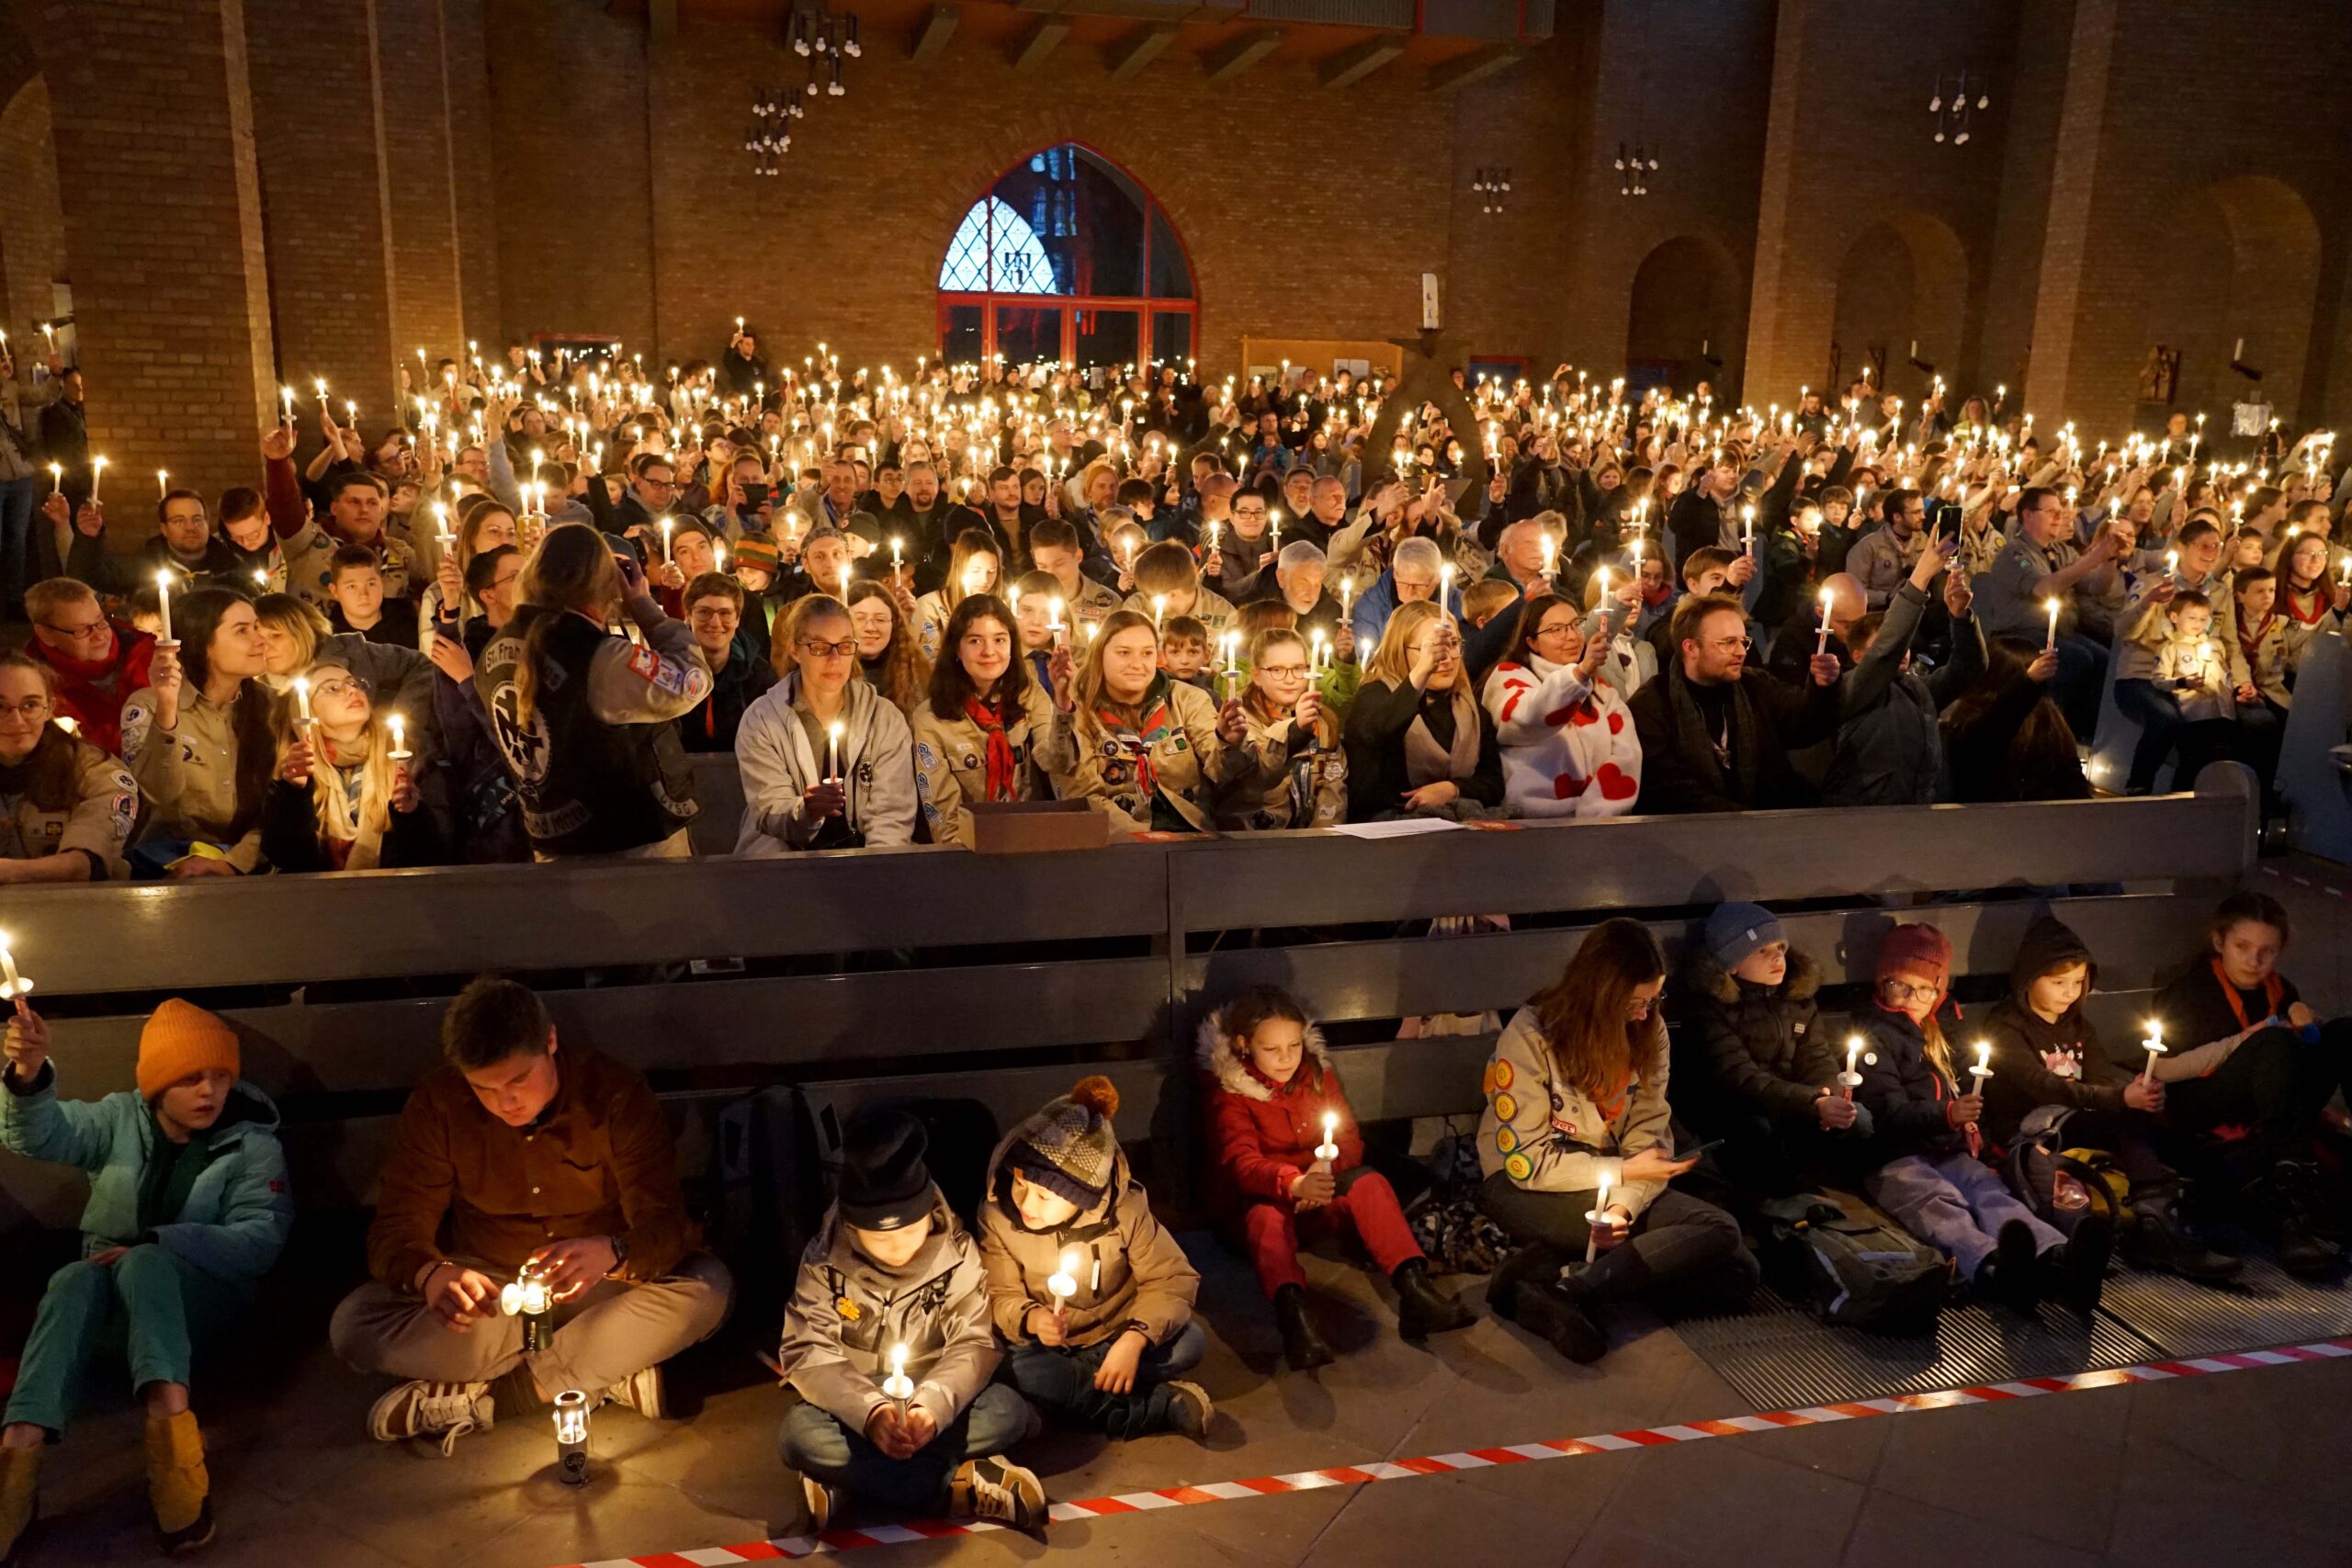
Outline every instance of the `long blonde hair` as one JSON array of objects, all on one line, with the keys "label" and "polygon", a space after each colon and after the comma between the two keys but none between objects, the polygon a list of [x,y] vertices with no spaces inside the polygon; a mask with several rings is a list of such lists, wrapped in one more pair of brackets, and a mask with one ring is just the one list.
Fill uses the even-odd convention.
[{"label": "long blonde hair", "polygon": [[1137,627],[1153,632],[1156,644],[1159,635],[1150,617],[1134,610],[1122,607],[1104,616],[1078,669],[1074,683],[1074,719],[1080,734],[1099,737],[1102,726],[1097,713],[1104,697],[1103,650],[1116,634]]},{"label": "long blonde hair", "polygon": [[973,591],[967,586],[967,563],[976,556],[985,554],[996,562],[996,581],[978,592],[995,592],[1001,581],[1004,571],[1003,551],[995,536],[984,529],[966,528],[958,534],[953,544],[947,575],[939,591],[941,604],[951,611]]},{"label": "long blonde hair", "polygon": [[[390,801],[397,765],[390,759],[380,716],[369,696],[369,716],[358,740],[365,752],[355,764],[325,754],[331,743],[321,730],[316,733],[311,786],[314,822],[323,839],[352,843],[345,869],[368,869],[379,863],[382,839],[390,824]],[[307,738],[299,720],[299,701],[291,690],[277,698],[271,718],[276,758],[279,764],[295,742]],[[357,681],[356,673],[340,662],[310,663],[299,673],[314,686],[330,674]],[[345,775],[356,764],[359,785],[356,806],[348,791]]]},{"label": "long blonde hair", "polygon": [[[623,593],[623,580],[605,535],[587,524],[569,523],[552,527],[529,557],[517,581],[517,603],[548,612],[579,611],[602,623]],[[535,706],[538,663],[546,637],[556,623],[555,614],[537,617],[525,636],[524,654],[515,670],[516,721],[527,728]]]},{"label": "long blonde hair", "polygon": [[[1363,672],[1364,681],[1381,681],[1400,689],[1409,684],[1412,658],[1408,646],[1423,626],[1436,620],[1453,621],[1452,615],[1434,600],[1407,602],[1391,614],[1378,646]],[[1452,704],[1457,734],[1477,735],[1482,712],[1474,695],[1465,656],[1461,660],[1452,693]]]}]

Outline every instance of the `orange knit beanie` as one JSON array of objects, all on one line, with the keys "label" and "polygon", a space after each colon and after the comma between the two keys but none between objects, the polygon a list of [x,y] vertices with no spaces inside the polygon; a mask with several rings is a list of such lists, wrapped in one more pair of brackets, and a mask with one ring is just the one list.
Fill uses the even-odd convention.
[{"label": "orange knit beanie", "polygon": [[196,1073],[219,1067],[235,1075],[241,1071],[240,1043],[234,1030],[218,1015],[179,998],[166,999],[142,1027],[136,1073],[139,1092],[151,1101],[174,1084]]}]

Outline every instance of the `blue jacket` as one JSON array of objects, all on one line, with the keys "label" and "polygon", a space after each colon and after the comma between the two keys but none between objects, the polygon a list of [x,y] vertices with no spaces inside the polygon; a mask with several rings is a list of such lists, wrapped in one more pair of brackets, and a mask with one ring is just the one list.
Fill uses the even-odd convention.
[{"label": "blue jacket", "polygon": [[[240,1080],[216,1129],[216,1156],[197,1179],[176,1221],[155,1226],[151,1239],[223,1283],[251,1291],[274,1264],[287,1241],[293,1213],[283,1153],[277,1138],[278,1111],[262,1091]],[[0,1089],[0,1145],[33,1159],[76,1167],[91,1174],[91,1193],[82,1217],[84,1258],[108,1247],[141,1242],[137,1204],[158,1134],[146,1102],[134,1091],[119,1092],[95,1101],[61,1101],[55,1093],[55,1066],[47,1065],[32,1091]]]}]

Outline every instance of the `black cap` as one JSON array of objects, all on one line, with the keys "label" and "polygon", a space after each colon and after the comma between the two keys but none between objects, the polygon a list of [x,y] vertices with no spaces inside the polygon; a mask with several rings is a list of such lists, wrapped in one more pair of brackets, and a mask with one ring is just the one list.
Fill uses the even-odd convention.
[{"label": "black cap", "polygon": [[852,1116],[843,1132],[838,1209],[843,1222],[864,1230],[891,1231],[915,1223],[932,1213],[934,1192],[925,1161],[927,1133],[921,1122],[902,1111],[876,1107]]}]

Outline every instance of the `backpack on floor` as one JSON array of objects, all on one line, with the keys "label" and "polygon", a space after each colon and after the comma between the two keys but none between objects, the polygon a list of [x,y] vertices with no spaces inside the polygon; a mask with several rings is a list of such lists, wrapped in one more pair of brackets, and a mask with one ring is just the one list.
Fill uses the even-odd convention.
[{"label": "backpack on floor", "polygon": [[1488,1274],[1520,1246],[1483,1210],[1476,1198],[1482,1180],[1474,1137],[1454,1134],[1442,1138],[1428,1157],[1434,1181],[1406,1211],[1407,1221],[1433,1273]]},{"label": "backpack on floor", "polygon": [[1781,1293],[1806,1303],[1826,1323],[1897,1335],[1930,1332],[1946,1296],[1951,1268],[1941,1254],[1911,1236],[1884,1213],[1858,1198],[1841,1194],[1801,1193],[1758,1203],[1764,1265]]},{"label": "backpack on floor", "polygon": [[2004,1161],[2004,1174],[2009,1187],[2042,1220],[2067,1235],[2089,1213],[2102,1213],[2120,1226],[2131,1215],[2127,1201],[2129,1180],[2108,1152],[2067,1145],[2064,1130],[2075,1113],[2073,1108],[2049,1105],[2034,1108],[2022,1122]]}]

